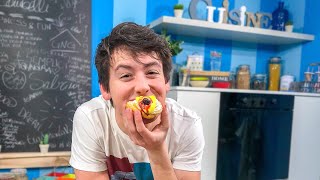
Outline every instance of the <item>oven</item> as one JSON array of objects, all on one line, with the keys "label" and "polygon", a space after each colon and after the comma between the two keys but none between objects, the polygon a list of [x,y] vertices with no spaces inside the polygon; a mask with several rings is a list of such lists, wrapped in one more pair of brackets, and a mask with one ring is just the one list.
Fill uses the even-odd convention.
[{"label": "oven", "polygon": [[221,93],[219,124],[218,141],[217,168],[216,180],[267,180],[284,179],[288,178],[292,123],[293,113],[294,96],[285,95],[263,94],[239,93]]}]

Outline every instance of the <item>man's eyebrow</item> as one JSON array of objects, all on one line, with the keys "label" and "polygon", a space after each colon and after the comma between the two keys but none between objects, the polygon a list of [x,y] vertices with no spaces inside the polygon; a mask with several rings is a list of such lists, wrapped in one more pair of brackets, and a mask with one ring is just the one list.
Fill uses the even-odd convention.
[{"label": "man's eyebrow", "polygon": [[143,63],[144,67],[149,68],[147,67],[156,66],[161,67],[160,63],[158,61],[154,61],[149,63],[144,63],[144,65]]},{"label": "man's eyebrow", "polygon": [[121,64],[117,66],[115,70],[116,71],[120,69],[121,68],[128,69],[132,69],[132,67],[128,65],[124,64]]}]

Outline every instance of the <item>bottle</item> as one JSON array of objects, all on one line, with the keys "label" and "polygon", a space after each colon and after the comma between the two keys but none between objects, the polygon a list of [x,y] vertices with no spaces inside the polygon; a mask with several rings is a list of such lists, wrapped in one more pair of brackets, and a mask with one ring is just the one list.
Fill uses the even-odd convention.
[{"label": "bottle", "polygon": [[279,86],[281,73],[281,58],[279,57],[271,57],[269,61],[269,80],[268,85],[269,83],[268,89],[272,91],[277,91],[279,90]]},{"label": "bottle", "polygon": [[232,71],[231,73],[230,71],[229,78],[229,84],[230,84],[229,88],[231,89],[235,89],[236,87],[236,73]]},{"label": "bottle", "polygon": [[221,58],[222,54],[219,52],[215,51],[211,51],[210,54],[210,68],[211,66],[210,70],[213,71],[220,71],[221,69]]},{"label": "bottle", "polygon": [[278,7],[274,12],[273,10],[272,17],[272,29],[276,30],[285,31],[285,24],[288,20],[288,12],[284,7],[284,2],[279,1],[278,3]]},{"label": "bottle", "polygon": [[237,89],[250,89],[250,69],[249,65],[239,65],[237,73],[236,78]]}]

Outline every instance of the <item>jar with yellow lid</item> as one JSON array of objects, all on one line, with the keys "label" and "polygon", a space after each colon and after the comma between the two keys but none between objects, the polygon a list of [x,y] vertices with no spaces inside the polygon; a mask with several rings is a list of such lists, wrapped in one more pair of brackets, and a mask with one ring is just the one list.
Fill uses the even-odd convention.
[{"label": "jar with yellow lid", "polygon": [[269,61],[269,80],[268,85],[269,83],[268,90],[274,91],[278,91],[279,89],[280,80],[281,72],[281,58],[279,57],[271,57]]},{"label": "jar with yellow lid", "polygon": [[250,69],[249,65],[239,65],[236,76],[236,85],[237,89],[250,89]]}]

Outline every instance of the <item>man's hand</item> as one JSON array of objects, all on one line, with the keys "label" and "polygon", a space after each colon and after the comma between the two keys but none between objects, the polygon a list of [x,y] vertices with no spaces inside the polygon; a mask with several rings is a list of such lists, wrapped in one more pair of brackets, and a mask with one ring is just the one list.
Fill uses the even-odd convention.
[{"label": "man's hand", "polygon": [[139,110],[132,111],[129,107],[125,111],[125,124],[128,134],[130,138],[135,144],[143,147],[148,151],[156,151],[163,148],[169,126],[168,112],[165,106],[163,106],[163,109],[160,117],[161,119],[160,123],[157,125],[151,130],[148,129],[143,122],[141,114]]}]

